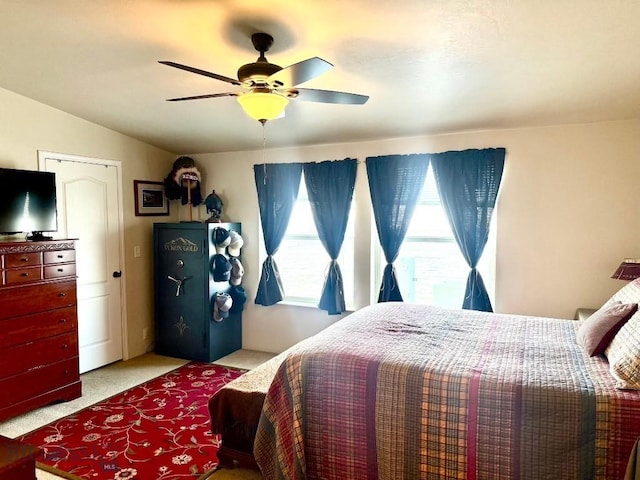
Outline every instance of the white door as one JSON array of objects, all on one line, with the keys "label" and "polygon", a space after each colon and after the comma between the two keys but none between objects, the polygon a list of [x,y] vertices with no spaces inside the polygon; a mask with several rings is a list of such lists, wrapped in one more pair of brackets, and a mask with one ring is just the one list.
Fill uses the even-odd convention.
[{"label": "white door", "polygon": [[40,169],[56,173],[58,221],[58,231],[56,237],[77,239],[76,250],[79,339],[79,360],[81,373],[94,369],[123,358],[123,328],[121,304],[120,219],[120,204],[118,192],[119,164],[112,162],[78,158],[40,152]]}]

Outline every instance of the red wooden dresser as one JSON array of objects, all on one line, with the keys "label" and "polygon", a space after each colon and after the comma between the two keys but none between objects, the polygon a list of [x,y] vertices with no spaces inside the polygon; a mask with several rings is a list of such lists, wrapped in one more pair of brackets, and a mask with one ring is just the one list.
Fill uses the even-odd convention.
[{"label": "red wooden dresser", "polygon": [[0,393],[0,421],[53,402],[70,400],[81,396],[78,356],[78,333],[76,300],[75,240],[53,240],[30,242],[0,242]]}]

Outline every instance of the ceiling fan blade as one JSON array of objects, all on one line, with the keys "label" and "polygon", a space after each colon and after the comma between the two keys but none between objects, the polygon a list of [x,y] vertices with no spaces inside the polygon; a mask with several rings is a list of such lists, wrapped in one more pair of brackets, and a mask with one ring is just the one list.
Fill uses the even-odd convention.
[{"label": "ceiling fan blade", "polygon": [[304,101],[339,104],[353,104],[358,105],[366,103],[369,98],[369,96],[344,92],[326,90],[310,89],[301,88],[299,89],[293,89],[286,91],[289,97]]},{"label": "ceiling fan blade", "polygon": [[318,57],[313,57],[308,59],[291,65],[282,69],[268,77],[267,81],[276,88],[283,87],[292,87],[301,84],[318,76],[333,68],[332,64]]},{"label": "ceiling fan blade", "polygon": [[181,64],[169,61],[157,61],[159,63],[176,68],[183,70],[212,78],[236,85],[242,85],[238,80],[196,68]]},{"label": "ceiling fan blade", "polygon": [[240,93],[230,92],[224,92],[226,93],[207,94],[203,95],[193,96],[174,98],[167,99],[166,101],[172,101],[170,102],[178,101],[191,100],[202,99],[222,97],[231,96],[238,96]]}]

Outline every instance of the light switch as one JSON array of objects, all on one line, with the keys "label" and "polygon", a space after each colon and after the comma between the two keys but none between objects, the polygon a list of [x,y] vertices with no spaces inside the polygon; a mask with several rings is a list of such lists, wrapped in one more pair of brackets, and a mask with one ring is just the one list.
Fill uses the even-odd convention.
[{"label": "light switch", "polygon": [[142,255],[141,254],[140,246],[134,246],[134,258],[138,258]]}]

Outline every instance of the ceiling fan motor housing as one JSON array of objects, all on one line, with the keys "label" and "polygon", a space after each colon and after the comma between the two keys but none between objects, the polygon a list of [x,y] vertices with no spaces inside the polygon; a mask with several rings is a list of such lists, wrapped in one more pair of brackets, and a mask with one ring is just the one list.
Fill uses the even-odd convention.
[{"label": "ceiling fan motor housing", "polygon": [[262,56],[258,61],[244,65],[239,68],[237,73],[239,81],[265,85],[267,78],[278,71],[283,70],[281,66],[267,62]]},{"label": "ceiling fan motor housing", "polygon": [[269,63],[264,54],[271,48],[273,41],[273,36],[263,32],[258,32],[251,35],[251,40],[254,47],[260,54],[256,62],[243,65],[238,70],[237,74],[239,82],[247,82],[259,86],[267,86],[266,79],[271,75],[283,69],[275,64]]}]

